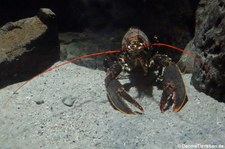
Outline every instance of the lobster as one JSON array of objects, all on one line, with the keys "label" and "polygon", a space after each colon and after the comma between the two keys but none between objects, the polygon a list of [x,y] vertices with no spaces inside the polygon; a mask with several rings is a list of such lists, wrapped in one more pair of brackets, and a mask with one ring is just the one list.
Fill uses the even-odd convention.
[{"label": "lobster", "polygon": [[128,94],[118,79],[119,74],[123,71],[131,73],[137,70],[142,70],[143,76],[147,76],[148,72],[153,70],[157,70],[158,72],[156,79],[162,79],[163,91],[160,103],[160,109],[162,113],[165,112],[169,100],[173,101],[173,112],[179,112],[186,103],[188,99],[186,92],[185,87],[180,70],[170,57],[164,54],[160,54],[157,50],[154,50],[155,47],[165,47],[173,49],[187,54],[196,60],[198,60],[198,58],[189,52],[177,47],[168,44],[156,42],[151,44],[146,34],[138,28],[134,27],[131,27],[124,36],[122,40],[122,48],[118,50],[112,50],[96,53],[86,55],[82,56],[72,59],[50,68],[36,75],[25,82],[18,88],[13,92],[12,96],[17,93],[19,89],[20,89],[25,85],[31,80],[43,74],[52,70],[73,62],[86,58],[102,55],[107,55],[103,63],[104,65],[104,69],[106,73],[105,84],[108,99],[111,104],[113,108],[125,114],[130,114],[135,115],[136,113],[127,105],[125,101],[127,101],[132,104],[142,112],[144,112],[144,108],[135,100]]}]

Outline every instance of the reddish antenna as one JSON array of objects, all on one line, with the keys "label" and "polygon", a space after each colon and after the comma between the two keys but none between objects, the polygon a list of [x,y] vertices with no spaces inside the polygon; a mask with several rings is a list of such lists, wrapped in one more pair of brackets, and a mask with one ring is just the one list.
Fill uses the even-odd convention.
[{"label": "reddish antenna", "polygon": [[16,90],[12,93],[14,94],[21,88],[25,85],[31,80],[43,74],[53,70],[60,67],[65,65],[69,63],[71,63],[79,60],[85,58],[93,57],[106,54],[110,54],[122,52],[119,50],[110,50],[108,51],[100,52],[91,54],[85,55],[78,57],[72,59],[62,63],[53,67],[49,68],[42,72],[36,75],[25,82]]},{"label": "reddish antenna", "polygon": [[[79,60],[85,58],[93,57],[106,54],[110,54],[117,53],[121,52],[121,50],[111,50],[107,51],[101,52],[91,54],[85,55],[78,57],[72,59],[57,65],[53,67],[49,68],[38,74],[34,76],[28,80],[23,83],[19,88],[17,88],[9,98],[10,98],[15,94],[16,94],[18,90],[19,90],[24,86],[30,81],[34,79],[35,78],[39,77],[40,75],[44,75],[43,74],[53,70],[62,66],[66,65],[66,64],[74,62]],[[8,99],[7,102],[6,101],[5,106],[8,102]]]},{"label": "reddish antenna", "polygon": [[[19,90],[30,81],[37,77],[38,77],[43,74],[48,72],[65,65],[69,63],[71,63],[79,60],[85,58],[93,57],[101,55],[117,53],[121,52],[121,50],[111,50],[107,51],[101,52],[85,55],[78,57],[72,59],[55,66],[47,69],[44,71],[36,75],[25,82],[18,88],[17,88],[9,98],[10,98],[15,94],[16,94],[18,90]],[[188,55],[194,59],[195,60],[202,64],[203,64],[203,61],[199,58],[196,57],[196,56],[189,52],[185,50],[168,44],[162,43],[154,43],[147,46],[157,46],[171,48],[184,53]],[[7,105],[7,102],[6,103]]]},{"label": "reddish antenna", "polygon": [[163,46],[164,47],[171,48],[184,53],[188,55],[194,59],[196,61],[202,64],[203,64],[203,63],[202,59],[201,59],[197,57],[193,54],[185,50],[171,45],[163,43],[154,43],[149,46],[158,46],[162,47]]}]

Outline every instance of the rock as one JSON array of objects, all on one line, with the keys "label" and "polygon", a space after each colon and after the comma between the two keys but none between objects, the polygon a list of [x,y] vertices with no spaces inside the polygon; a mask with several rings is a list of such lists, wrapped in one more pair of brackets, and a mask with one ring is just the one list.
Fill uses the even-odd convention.
[{"label": "rock", "polygon": [[38,100],[37,100],[34,102],[38,105],[40,105],[44,103],[44,100],[40,99]]},{"label": "rock", "polygon": [[0,71],[0,77],[5,79],[0,81],[0,88],[10,83],[13,83],[27,79],[36,74],[42,71],[47,68],[57,60],[59,59],[59,44],[57,28],[56,21],[56,17],[54,13],[50,10],[45,8],[39,11],[37,16],[32,17],[19,20],[15,22],[10,22],[6,24],[0,28]]},{"label": "rock", "polygon": [[[225,101],[225,27],[224,29],[225,23],[225,2],[222,0],[210,1],[204,0],[200,0],[198,8],[196,14],[196,22],[195,35],[191,42],[187,45],[189,52],[193,52],[201,57],[203,63],[200,66],[197,61],[195,64],[193,76],[191,81],[194,86],[197,90],[201,91],[215,98],[220,101]],[[189,65],[190,61],[186,59],[187,65]],[[193,62],[191,62],[190,66],[193,66]]]},{"label": "rock", "polygon": [[[101,52],[111,50],[120,49],[121,47],[121,42],[124,34],[123,32],[115,31],[111,33],[106,34],[99,32],[99,34],[95,34],[95,33],[88,31],[86,31],[82,33],[75,33],[71,32],[61,33],[59,34],[60,44],[61,42],[60,49],[60,59],[63,60],[68,60],[81,56],[93,53]],[[105,56],[105,55],[101,56],[98,56],[82,59],[74,63],[93,69],[99,68],[97,69],[103,69],[103,63]],[[115,40],[109,40],[113,38],[115,38]]]},{"label": "rock", "polygon": [[63,104],[69,107],[72,107],[75,101],[75,98],[74,98],[70,96],[71,97],[66,97],[62,99]]},{"label": "rock", "polygon": [[[185,53],[183,53],[180,59],[177,64],[182,72],[187,73],[193,73],[194,71],[194,69],[195,59],[189,55]],[[194,51],[195,49],[195,45],[193,44],[193,40],[191,40],[186,46],[184,50],[194,55],[197,55],[196,51]]]},{"label": "rock", "polygon": [[55,13],[50,10],[51,9],[45,8],[41,8],[38,13],[37,15],[41,21],[42,20],[45,24],[52,25],[50,24],[55,25],[56,25],[55,22],[56,24],[55,20],[56,22],[56,17]]}]

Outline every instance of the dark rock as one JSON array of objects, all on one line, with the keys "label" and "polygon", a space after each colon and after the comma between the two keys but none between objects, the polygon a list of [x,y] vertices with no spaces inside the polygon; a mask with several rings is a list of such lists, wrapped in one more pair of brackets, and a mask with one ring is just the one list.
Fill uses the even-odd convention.
[{"label": "dark rock", "polygon": [[[224,29],[225,23],[225,0],[217,0],[211,1],[205,0],[201,0],[198,8],[196,14],[196,23],[195,36],[191,42],[192,46],[190,47],[189,51],[197,53],[201,58],[201,62],[195,62],[194,73],[193,72],[192,83],[195,88],[215,98],[220,101],[225,101],[225,27]],[[193,61],[191,65],[193,66]]]},{"label": "dark rock", "polygon": [[[59,34],[59,38],[61,43],[60,46],[60,59],[63,60],[68,60],[81,56],[93,53],[101,52],[111,50],[120,49],[121,47],[121,42],[124,34],[123,32],[115,31],[111,33],[106,34],[102,33],[96,34],[92,32],[88,31],[81,33],[74,33],[70,32],[64,33]],[[75,62],[76,64],[84,66],[89,68],[96,69],[103,69],[103,63],[105,56],[105,55],[101,56],[97,56],[83,59],[80,60]]]},{"label": "dark rock", "polygon": [[13,83],[27,79],[40,72],[47,68],[59,59],[59,44],[57,28],[56,21],[56,17],[54,13],[50,10],[45,8],[46,9],[40,9],[38,16],[31,17],[14,22],[10,22],[0,28],[0,71],[1,69],[0,76],[1,80],[0,87],[4,87],[5,85]]},{"label": "dark rock", "polygon": [[44,103],[44,100],[40,99],[41,100],[37,100],[34,102],[38,105],[40,105]]}]

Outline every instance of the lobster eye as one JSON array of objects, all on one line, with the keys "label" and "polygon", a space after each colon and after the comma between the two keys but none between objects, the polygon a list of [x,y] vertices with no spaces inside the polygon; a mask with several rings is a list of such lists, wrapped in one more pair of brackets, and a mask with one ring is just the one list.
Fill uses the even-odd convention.
[{"label": "lobster eye", "polygon": [[144,49],[144,45],[143,41],[139,40],[131,40],[129,44],[128,46],[127,44],[127,50],[128,52],[136,55],[137,54],[143,50]]}]

